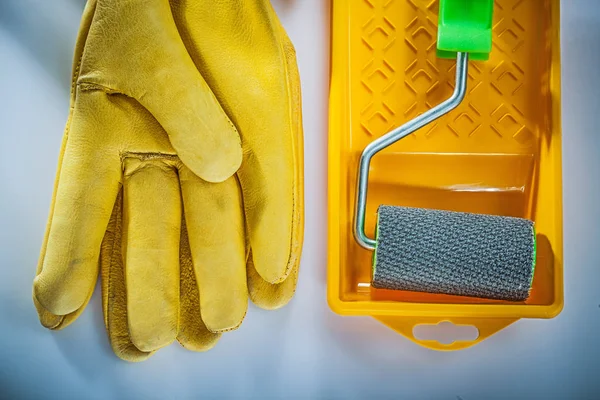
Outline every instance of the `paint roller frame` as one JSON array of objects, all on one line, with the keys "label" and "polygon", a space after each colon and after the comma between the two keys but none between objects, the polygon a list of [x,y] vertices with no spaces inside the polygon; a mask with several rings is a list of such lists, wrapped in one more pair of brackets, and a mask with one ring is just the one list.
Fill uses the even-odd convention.
[{"label": "paint roller frame", "polygon": [[[496,235],[500,231],[522,237],[520,229],[532,232],[533,237],[528,237],[525,246],[519,246],[518,257],[510,258],[505,256],[511,249],[491,244],[497,239],[492,235],[481,242],[490,247],[496,247],[496,252],[490,256],[486,253],[475,265],[469,264],[470,271],[454,271],[458,266],[427,267],[425,263],[417,263],[412,259],[412,270],[405,269],[400,261],[390,262],[390,258],[397,260],[402,249],[394,248],[394,257],[386,257],[385,272],[377,271],[379,223],[376,227],[376,238],[370,238],[365,230],[369,170],[372,158],[381,151],[454,110],[461,104],[465,97],[467,88],[469,56],[472,52],[476,60],[487,60],[492,47],[492,30],[493,0],[441,0],[440,7],[438,29],[437,56],[443,58],[456,57],[456,70],[454,91],[448,99],[401,126],[396,128],[367,145],[360,156],[358,170],[353,232],[356,242],[363,248],[373,251],[372,285],[379,289],[406,290],[523,302],[529,295],[532,286],[535,267],[535,228],[532,221],[521,224],[513,218],[506,217],[506,228],[498,225],[498,217],[491,225],[485,216],[469,218],[470,222],[484,223],[489,228],[494,226]],[[451,236],[457,247],[468,248],[467,254],[474,252],[481,254],[476,246],[461,237]],[[490,265],[493,270],[488,281],[474,281],[470,273],[475,276],[483,275],[482,271],[490,272],[485,265]],[[417,239],[409,242],[412,247],[425,250],[424,246],[432,246]],[[508,258],[515,263],[516,271],[511,270],[514,266],[496,262],[495,257]],[[412,275],[408,280],[430,280],[435,281],[418,283],[406,281],[405,275]],[[394,241],[414,239],[405,235],[401,237],[391,236]],[[503,275],[508,273],[520,279],[506,279]],[[430,223],[432,228],[440,229],[440,224]],[[531,267],[527,271],[520,268],[527,264]],[[384,246],[389,250],[391,246]]]}]

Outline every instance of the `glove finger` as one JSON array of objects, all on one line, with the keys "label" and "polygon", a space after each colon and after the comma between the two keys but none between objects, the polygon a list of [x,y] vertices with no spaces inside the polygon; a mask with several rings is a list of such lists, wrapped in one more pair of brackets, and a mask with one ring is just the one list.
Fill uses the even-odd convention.
[{"label": "glove finger", "polygon": [[112,349],[117,356],[124,360],[134,362],[143,361],[155,353],[140,351],[132,342],[129,335],[125,278],[121,248],[123,231],[122,220],[122,202],[123,194],[121,189],[118,196],[102,245],[100,259],[102,282],[103,308],[105,324]]},{"label": "glove finger", "polygon": [[[45,309],[35,296],[35,288],[33,294],[33,301],[37,311],[40,322],[45,327],[49,329],[59,330],[67,326],[75,320],[81,313],[84,310],[92,295],[93,291],[90,292],[88,297],[80,308],[70,314],[64,315],[56,315]],[[48,240],[48,236],[50,231],[51,223],[48,223],[45,234],[45,236],[41,254],[37,267],[36,276],[39,275],[42,269],[44,257],[46,251]],[[57,183],[60,176],[60,166],[62,162],[67,141],[67,135],[64,135],[61,148],[56,179]],[[52,215],[54,210],[54,202],[53,200],[51,207],[50,215]]]},{"label": "glove finger", "polygon": [[185,219],[183,217],[182,222],[180,249],[180,267],[181,271],[180,294],[180,325],[177,339],[182,346],[188,350],[201,352],[206,351],[214,347],[220,338],[222,334],[209,331],[203,321],[200,305],[200,300],[192,259]]},{"label": "glove finger", "polygon": [[242,136],[244,159],[238,174],[241,183],[249,238],[256,270],[268,282],[279,283],[287,277],[298,260],[300,251],[301,197],[300,186],[301,152],[299,124],[300,114],[300,89],[293,47],[282,33],[277,17],[268,0],[256,0],[243,2],[221,2],[218,7],[210,7],[207,1],[172,2],[173,14],[191,57]]},{"label": "glove finger", "polygon": [[267,282],[277,284],[284,282],[292,271],[298,268],[302,249],[304,208],[303,177],[303,150],[300,83],[294,48],[285,36],[282,41],[286,69],[287,95],[281,94],[287,101],[286,119],[274,124],[280,128],[279,142],[275,148],[280,151],[263,152],[260,135],[256,140],[255,153],[245,161],[239,173],[244,193],[244,202],[252,253],[252,268]]},{"label": "glove finger", "polygon": [[[72,70],[73,74],[70,105],[73,109],[75,105],[76,83],[79,71],[79,67],[84,50],[88,34],[96,7],[96,0],[88,0],[83,12],[74,53]],[[46,328],[59,330],[67,326],[76,319],[84,309],[92,295],[90,291],[88,298],[79,309],[67,315],[57,315],[53,314],[44,308],[33,294],[33,301],[38,313],[41,324]],[[41,271],[51,224],[49,223],[46,230],[42,252],[37,266],[36,277]],[[67,135],[63,135],[57,172],[55,181],[58,182],[60,175],[60,169],[67,141]],[[66,127],[70,126],[72,116],[70,115]],[[54,210],[54,200],[51,206],[50,216]]]},{"label": "glove finger", "polygon": [[80,308],[73,312],[69,314],[65,315],[57,315],[53,314],[44,308],[34,296],[33,298],[34,304],[38,313],[39,320],[43,326],[49,329],[56,330],[60,330],[66,327],[76,320],[79,316],[84,310],[92,296],[93,292],[90,292],[88,297]]},{"label": "glove finger", "polygon": [[245,234],[240,193],[235,176],[219,184],[205,182],[184,166],[180,170],[180,180],[190,247],[199,291],[203,322],[211,332],[220,332],[235,329],[240,325],[247,311],[248,299],[246,280]]},{"label": "glove finger", "polygon": [[179,184],[174,161],[170,161],[163,156],[159,159],[149,156],[133,157],[129,156],[124,159],[123,214],[124,241],[122,246],[124,254],[128,322],[130,337],[135,346],[142,351],[152,351],[167,345],[176,339],[178,328],[179,300],[179,248],[182,210]]},{"label": "glove finger", "polygon": [[251,255],[248,260],[247,269],[247,277],[249,296],[254,304],[263,309],[272,310],[280,308],[287,304],[293,297],[295,293],[298,279],[299,264],[296,264],[286,279],[282,282],[278,284],[272,284],[264,280],[256,270],[253,263]]},{"label": "glove finger", "polygon": [[112,210],[118,190],[121,173],[118,154],[82,151],[82,147],[86,146],[83,135],[102,135],[102,121],[88,117],[86,107],[80,107],[76,104],[65,138],[61,154],[46,236],[41,252],[38,268],[39,272],[34,281],[34,297],[41,307],[50,313],[60,317],[83,309],[89,299],[94,288],[98,273],[98,260],[101,244]]},{"label": "glove finger", "polygon": [[132,1],[110,0],[98,0],[95,19],[89,34],[79,80],[80,84],[101,88],[107,92],[118,92],[134,98],[148,110],[164,128],[180,158],[190,169],[207,181],[220,182],[233,175],[243,161],[239,134],[191,59],[180,36],[167,0]]}]

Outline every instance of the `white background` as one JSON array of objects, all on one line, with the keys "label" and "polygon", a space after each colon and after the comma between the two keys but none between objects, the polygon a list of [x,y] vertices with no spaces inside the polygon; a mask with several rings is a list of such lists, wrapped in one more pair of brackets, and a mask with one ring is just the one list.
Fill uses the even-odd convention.
[{"label": "white background", "polygon": [[191,398],[315,398],[501,399],[516,398],[573,399],[600,398],[600,255],[600,0],[562,0],[564,225],[565,309],[553,320],[521,320],[473,348],[450,353],[430,351],[412,343],[369,317],[342,317],[331,313],[326,302],[326,175],[329,32],[329,0],[272,0],[296,48],[303,87],[306,171],[306,234],[298,291],[293,301],[280,311],[266,312],[252,306],[239,330],[225,334],[217,346],[207,353],[190,353],[174,343],[143,363],[130,364],[113,355],[104,332],[99,287],[84,314],[70,328],[54,333],[41,327],[31,300],[31,287],[49,208],[60,141],[67,116],[72,53],[85,0],[0,0],[0,398],[150,399]]}]

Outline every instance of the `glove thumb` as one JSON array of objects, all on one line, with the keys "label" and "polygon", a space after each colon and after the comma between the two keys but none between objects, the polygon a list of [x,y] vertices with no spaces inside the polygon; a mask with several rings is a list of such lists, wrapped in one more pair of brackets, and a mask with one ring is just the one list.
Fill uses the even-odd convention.
[{"label": "glove thumb", "polygon": [[141,2],[125,2],[110,0],[98,0],[96,15],[88,36],[78,82],[83,89],[103,90],[110,94],[122,94],[134,98],[154,116],[168,134],[173,147],[184,164],[204,180],[211,182],[222,182],[235,173],[241,164],[242,158],[241,140],[236,128],[224,111],[214,94],[194,64],[177,30],[168,1],[156,0]]}]

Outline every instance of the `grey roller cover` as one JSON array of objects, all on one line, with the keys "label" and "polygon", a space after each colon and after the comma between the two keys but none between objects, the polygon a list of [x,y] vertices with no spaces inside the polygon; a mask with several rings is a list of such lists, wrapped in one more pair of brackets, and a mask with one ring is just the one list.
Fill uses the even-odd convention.
[{"label": "grey roller cover", "polygon": [[499,216],[405,207],[380,206],[378,212],[377,235],[377,245],[374,256],[373,276],[372,285],[378,288],[459,295],[483,298],[522,301],[529,296],[535,262],[535,232],[533,222],[525,219]]}]

